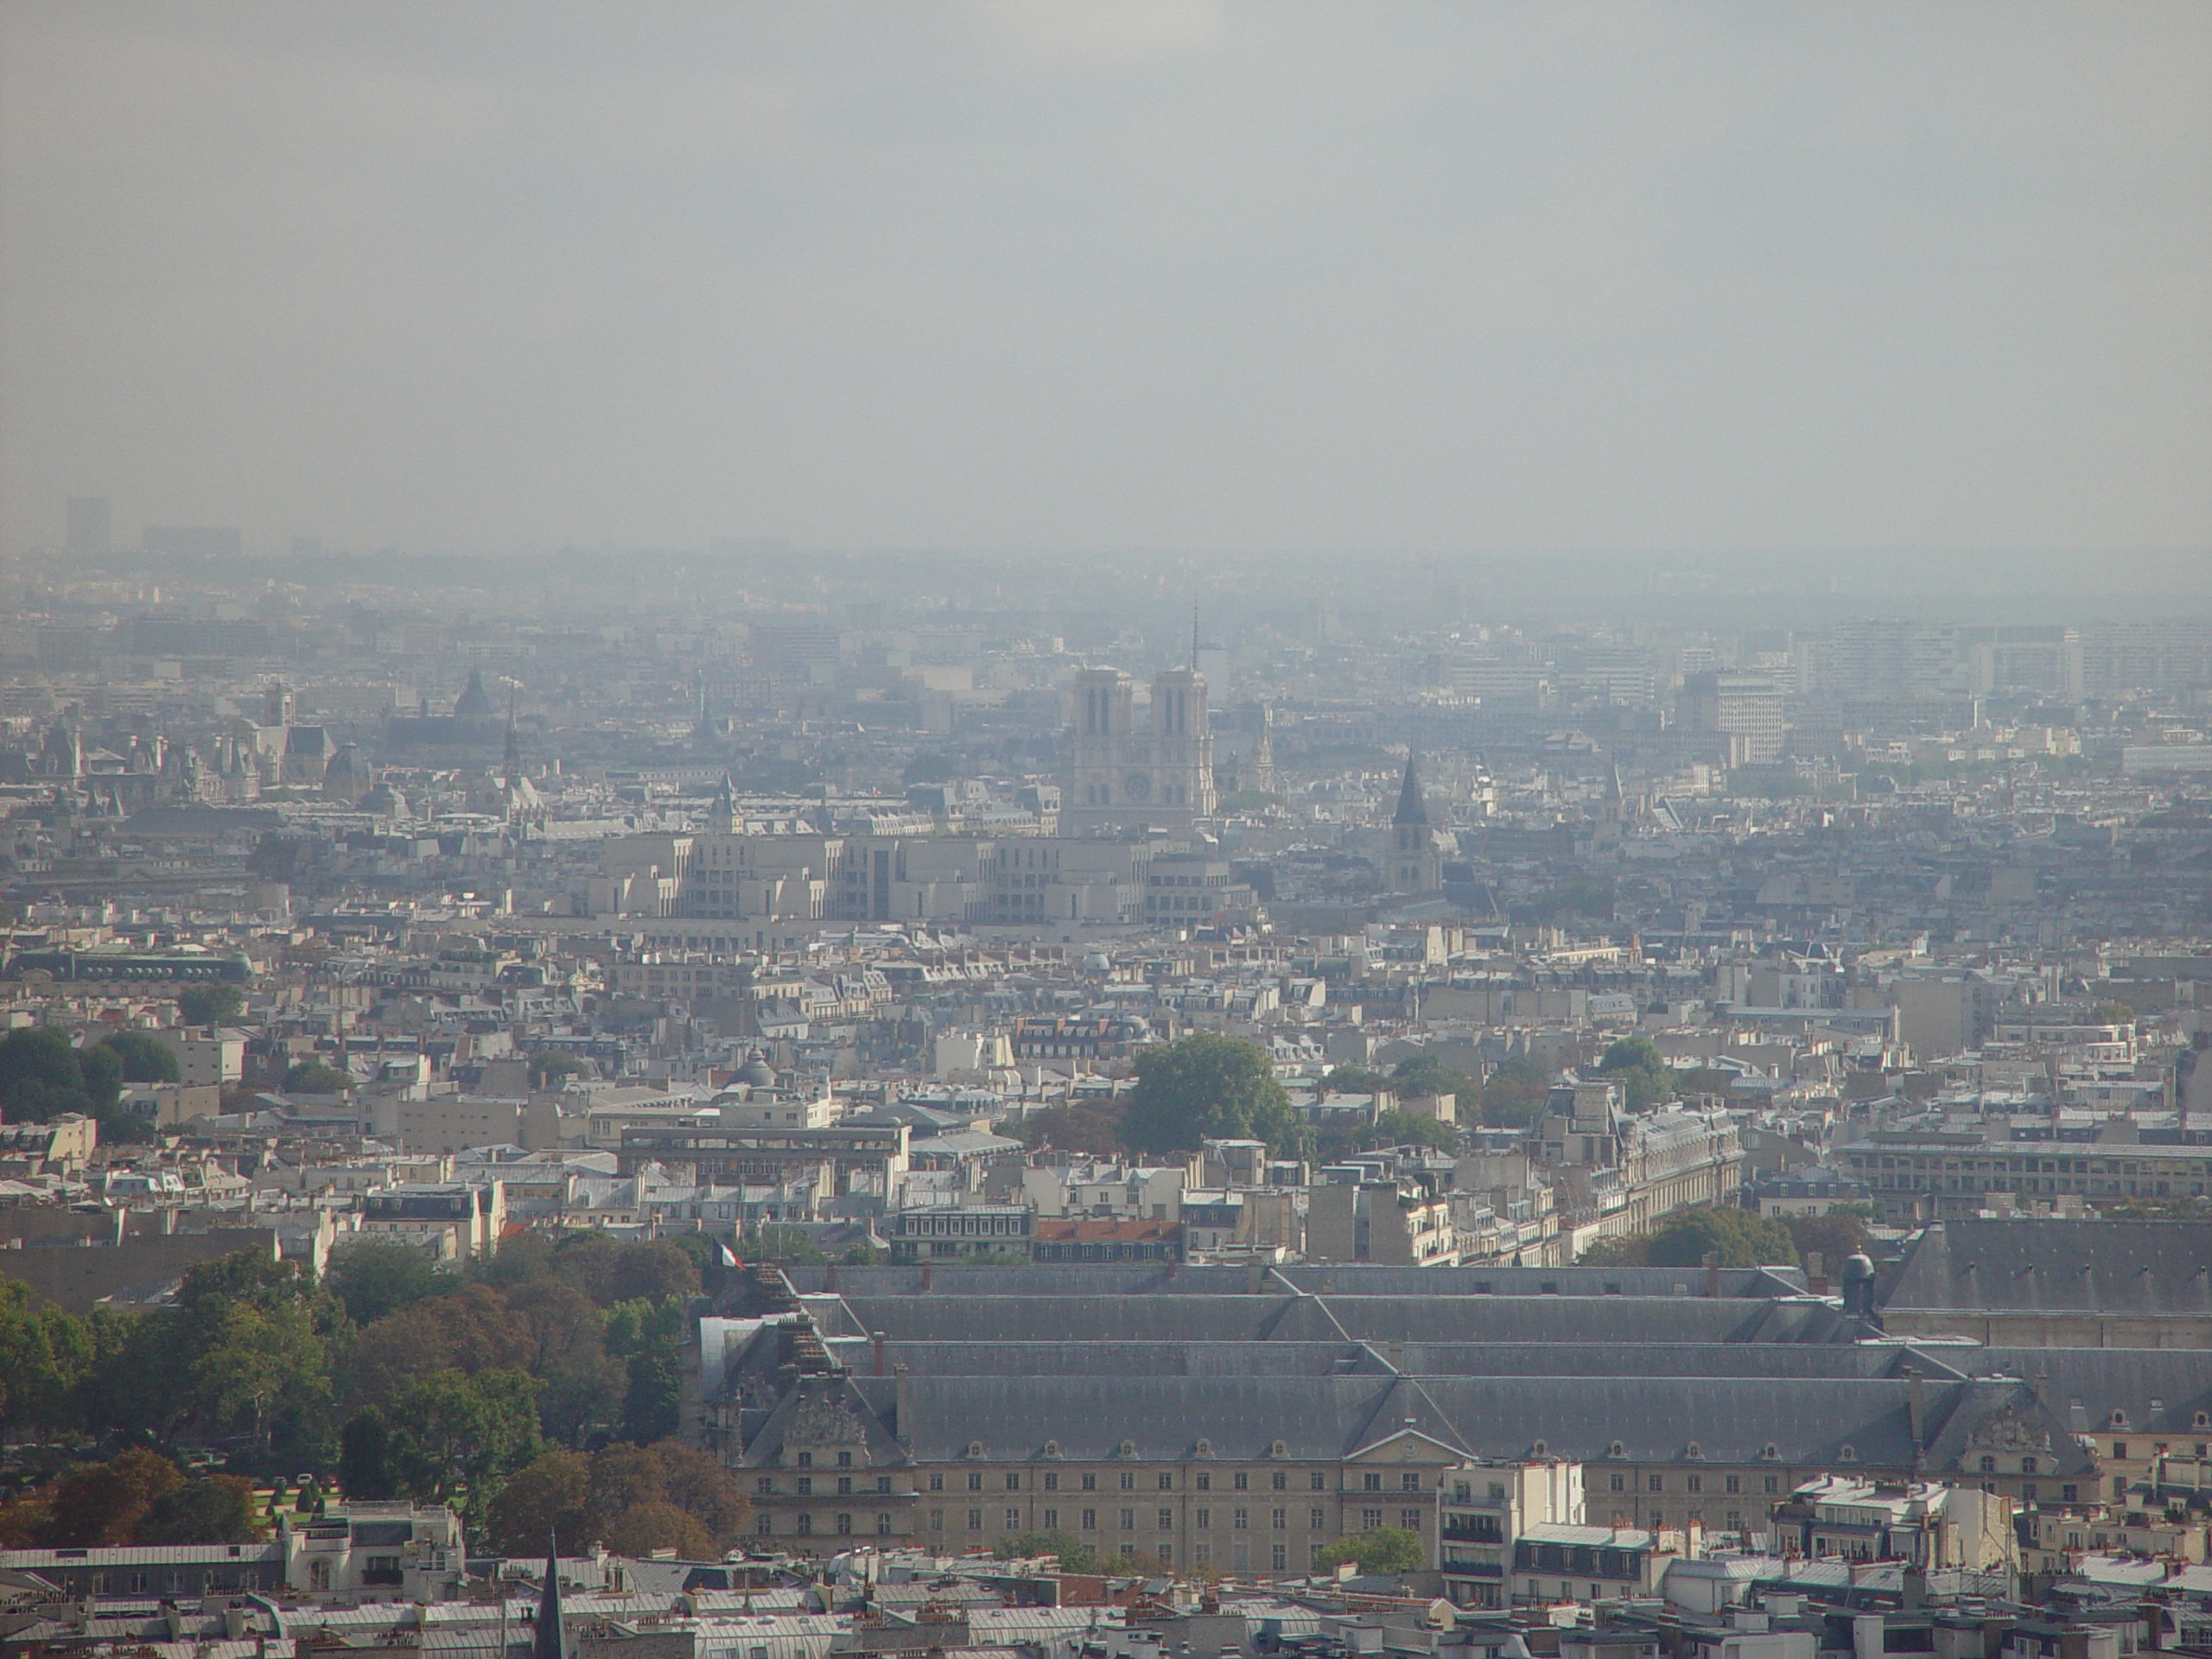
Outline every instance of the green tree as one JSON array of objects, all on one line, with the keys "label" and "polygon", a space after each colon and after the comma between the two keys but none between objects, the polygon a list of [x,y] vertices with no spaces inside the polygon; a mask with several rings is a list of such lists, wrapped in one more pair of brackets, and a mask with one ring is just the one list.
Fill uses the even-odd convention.
[{"label": "green tree", "polygon": [[340,1437],[339,1483],[346,1498],[365,1501],[388,1501],[397,1495],[400,1477],[395,1465],[395,1440],[389,1422],[381,1410],[372,1405],[363,1408],[346,1421]]},{"label": "green tree", "polygon": [[2132,1006],[2123,1002],[2107,1000],[2096,1002],[2088,1012],[2088,1024],[2132,1027],[2140,1017]]},{"label": "green tree", "polygon": [[349,1392],[354,1400],[391,1406],[413,1377],[449,1369],[469,1376],[486,1370],[526,1368],[534,1346],[530,1327],[499,1292],[483,1285],[465,1285],[450,1294],[424,1298],[390,1313],[361,1332],[352,1346]]},{"label": "green tree", "polygon": [[505,1288],[551,1277],[553,1248],[550,1241],[537,1232],[520,1232],[504,1239],[488,1261],[480,1258],[470,1265],[469,1276],[495,1288]]},{"label": "green tree", "polygon": [[1486,1128],[1523,1128],[1535,1122],[1540,1115],[1551,1083],[1551,1072],[1528,1055],[1516,1055],[1496,1067],[1479,1090],[1479,1120]]},{"label": "green tree", "polygon": [[283,1075],[282,1086],[283,1092],[312,1095],[338,1095],[351,1091],[356,1083],[351,1074],[315,1059],[303,1059],[292,1064]]},{"label": "green tree", "polygon": [[1599,1064],[1599,1078],[1621,1084],[1629,1109],[1641,1111],[1678,1096],[1681,1081],[1649,1037],[1635,1036],[1617,1040],[1607,1050]]},{"label": "green tree", "polygon": [[1428,1053],[1408,1056],[1394,1068],[1391,1085],[1402,1099],[1447,1095],[1454,1096],[1458,1103],[1471,1108],[1477,1104],[1482,1090],[1474,1078]]},{"label": "green tree", "polygon": [[46,1122],[69,1112],[94,1116],[114,1105],[121,1084],[121,1065],[113,1053],[75,1049],[66,1032],[55,1027],[17,1028],[0,1040],[0,1119],[13,1122]]},{"label": "green tree", "polygon": [[98,1307],[82,1322],[91,1356],[72,1393],[73,1421],[92,1433],[143,1433],[167,1441],[190,1416],[194,1403],[187,1370],[186,1322],[162,1315],[124,1313]]},{"label": "green tree", "polygon": [[1871,1205],[1835,1205],[1823,1216],[1791,1216],[1777,1217],[1787,1230],[1800,1260],[1816,1253],[1821,1256],[1824,1271],[1832,1277],[1851,1255],[1866,1250],[1871,1241],[1870,1224],[1877,1217]]},{"label": "green tree", "polygon": [[1707,1254],[1718,1254],[1721,1267],[1739,1268],[1769,1263],[1796,1265],[1796,1252],[1788,1230],[1779,1221],[1732,1206],[1694,1206],[1669,1216],[1653,1231],[1652,1265],[1683,1268],[1700,1264]]},{"label": "green tree", "polygon": [[110,1051],[118,1062],[123,1082],[178,1082],[181,1075],[175,1052],[145,1032],[123,1029],[105,1039],[99,1046]]},{"label": "green tree", "polygon": [[230,1305],[217,1317],[210,1342],[194,1361],[192,1378],[199,1401],[209,1421],[226,1427],[244,1423],[257,1450],[270,1447],[279,1411],[294,1418],[326,1412],[330,1402],[330,1358],[327,1342],[306,1305],[294,1300],[267,1308],[246,1302]]},{"label": "green tree", "polygon": [[743,1534],[752,1507],[727,1467],[715,1456],[669,1439],[648,1447],[661,1461],[666,1500],[698,1519],[719,1545],[733,1545]]},{"label": "green tree", "polygon": [[246,1250],[194,1265],[181,1282],[168,1371],[185,1400],[186,1415],[217,1430],[245,1424],[261,1450],[283,1449],[308,1457],[327,1456],[335,1427],[332,1420],[334,1341],[347,1323],[341,1304],[298,1262],[276,1261],[262,1252]]},{"label": "green tree", "polygon": [[1419,1571],[1425,1559],[1421,1536],[1414,1531],[1393,1528],[1379,1528],[1338,1538],[1323,1547],[1319,1560],[1323,1566],[1333,1567],[1348,1561],[1355,1565],[1363,1575],[1384,1576]]},{"label": "green tree", "polygon": [[1441,1151],[1458,1152],[1465,1144],[1460,1132],[1452,1126],[1436,1120],[1393,1110],[1381,1114],[1372,1128],[1373,1144],[1386,1146],[1421,1146]]},{"label": "green tree", "polygon": [[182,1477],[174,1464],[149,1450],[133,1448],[105,1463],[79,1465],[56,1482],[48,1497],[48,1519],[42,1535],[48,1547],[105,1548],[131,1543],[156,1501],[181,1484]]},{"label": "green tree", "polygon": [[1579,1256],[1580,1265],[1643,1265],[1682,1268],[1700,1266],[1708,1253],[1716,1256],[1719,1266],[1731,1268],[1796,1264],[1798,1255],[1789,1230],[1781,1221],[1731,1206],[1707,1205],[1685,1208],[1668,1214],[1649,1234],[1605,1241]]},{"label": "green tree", "polygon": [[509,1556],[528,1555],[545,1548],[548,1538],[556,1536],[581,1548],[594,1541],[591,1522],[590,1461],[582,1453],[568,1449],[548,1450],[513,1473],[486,1509],[486,1528],[492,1548]]},{"label": "green tree", "polygon": [[188,985],[179,993],[178,1002],[179,1023],[191,1027],[228,1024],[235,1020],[245,1009],[245,997],[236,986],[226,982]]},{"label": "green tree", "polygon": [[1203,1033],[1139,1052],[1135,1063],[1138,1082],[1129,1096],[1123,1132],[1132,1148],[1148,1154],[1194,1151],[1207,1138],[1258,1140],[1277,1156],[1304,1156],[1313,1148],[1313,1135],[1294,1114],[1263,1050],[1247,1041]]},{"label": "green tree", "polygon": [[605,1349],[606,1313],[571,1284],[550,1277],[513,1286],[503,1294],[507,1310],[520,1324],[527,1341],[523,1363],[537,1382],[541,1428],[549,1439],[571,1446],[582,1446],[594,1432],[616,1427],[628,1377],[626,1364]]},{"label": "green tree", "polygon": [[233,1476],[219,1474],[188,1481],[155,1499],[138,1530],[137,1541],[146,1545],[240,1544],[256,1541],[264,1534],[255,1511],[253,1487],[247,1480]]},{"label": "green tree", "polygon": [[520,1370],[486,1370],[472,1376],[448,1369],[414,1380],[402,1393],[391,1413],[398,1443],[395,1461],[405,1490],[418,1501],[448,1503],[467,1491],[474,1504],[490,1500],[502,1478],[534,1459],[541,1448],[533,1382]]},{"label": "green tree", "polygon": [[1031,1559],[1046,1556],[1056,1557],[1063,1572],[1088,1574],[1097,1570],[1098,1559],[1094,1550],[1075,1535],[1056,1529],[1004,1536],[999,1540],[992,1553],[1000,1560]]},{"label": "green tree", "polygon": [[632,1557],[649,1557],[656,1549],[672,1549],[677,1559],[695,1561],[720,1558],[713,1539],[696,1518],[667,1501],[651,1501],[629,1506],[607,1522],[601,1534],[602,1541],[614,1553]]},{"label": "green tree", "polygon": [[14,1280],[0,1279],[0,1426],[10,1430],[64,1428],[82,1421],[79,1387],[97,1358],[90,1325],[50,1303],[35,1299],[26,1286]]},{"label": "green tree", "polygon": [[641,1298],[617,1304],[609,1313],[606,1330],[607,1351],[628,1360],[628,1372],[623,1402],[623,1427],[626,1438],[641,1446],[671,1436],[678,1426],[685,1309],[682,1299],[672,1294],[654,1302]]},{"label": "green tree", "polygon": [[331,1252],[324,1281],[357,1325],[363,1326],[428,1297],[448,1294],[459,1288],[460,1278],[451,1268],[432,1259],[421,1247],[397,1240],[366,1237],[340,1245]]},{"label": "green tree", "polygon": [[1109,1157],[1121,1154],[1125,1149],[1122,1131],[1125,1108],[1120,1100],[1073,1101],[1043,1109],[1023,1119],[1019,1130],[1020,1136],[1031,1148],[1049,1147],[1064,1152]]}]

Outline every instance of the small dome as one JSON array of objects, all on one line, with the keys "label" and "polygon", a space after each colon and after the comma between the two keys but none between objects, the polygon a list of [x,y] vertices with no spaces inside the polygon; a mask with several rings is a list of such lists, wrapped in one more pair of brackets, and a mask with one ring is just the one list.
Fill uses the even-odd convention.
[{"label": "small dome", "polygon": [[776,1082],[775,1075],[763,1052],[757,1047],[751,1051],[747,1064],[737,1072],[738,1080],[749,1087],[772,1088]]},{"label": "small dome", "polygon": [[1102,953],[1093,953],[1085,958],[1084,967],[1086,973],[1103,974],[1110,971],[1110,962],[1108,957]]},{"label": "small dome", "polygon": [[1845,1281],[1854,1281],[1872,1280],[1875,1275],[1875,1268],[1870,1258],[1863,1253],[1857,1253],[1847,1258],[1842,1265],[1840,1274]]}]

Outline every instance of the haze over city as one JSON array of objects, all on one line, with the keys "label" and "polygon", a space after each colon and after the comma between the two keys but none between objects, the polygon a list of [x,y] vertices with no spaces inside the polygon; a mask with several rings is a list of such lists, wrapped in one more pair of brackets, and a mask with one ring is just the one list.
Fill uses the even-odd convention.
[{"label": "haze over city", "polygon": [[0,118],[5,542],[54,544],[62,495],[109,493],[126,523],[242,524],[251,544],[493,552],[556,546],[702,547],[712,536],[777,536],[814,547],[1397,552],[2145,549],[2202,553],[2212,537],[2212,343],[2201,275],[2212,260],[2205,10],[2172,4],[1458,6],[942,4],[854,15],[807,5],[10,5]]},{"label": "haze over city", "polygon": [[1578,3],[166,4],[0,0],[0,1659],[2212,1659],[2212,13],[2199,4]]}]

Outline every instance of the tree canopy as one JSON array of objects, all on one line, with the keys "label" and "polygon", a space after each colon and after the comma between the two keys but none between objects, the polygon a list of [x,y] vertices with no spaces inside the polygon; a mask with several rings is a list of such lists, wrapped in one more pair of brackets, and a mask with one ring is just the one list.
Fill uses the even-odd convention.
[{"label": "tree canopy", "polygon": [[81,1464],[0,1508],[0,1548],[111,1548],[136,1544],[222,1544],[250,1542],[262,1535],[250,1483],[233,1476],[216,1475],[188,1478],[170,1460],[147,1448],[130,1448],[104,1463]]},{"label": "tree canopy", "polygon": [[105,1038],[99,1046],[114,1053],[120,1065],[122,1080],[128,1082],[177,1082],[181,1075],[175,1052],[143,1031],[123,1030]]},{"label": "tree canopy", "polygon": [[122,1057],[106,1044],[79,1050],[72,1042],[68,1033],[57,1027],[19,1027],[0,1039],[0,1116],[10,1122],[46,1122],[70,1112],[97,1117],[115,1108],[123,1079]]},{"label": "tree canopy", "polygon": [[513,1555],[540,1549],[550,1531],[565,1539],[601,1542],[621,1554],[643,1556],[658,1548],[674,1548],[680,1559],[711,1559],[740,1540],[751,1505],[727,1470],[712,1456],[670,1440],[645,1446],[617,1443],[588,1455],[565,1449],[547,1450],[516,1472],[488,1505],[486,1526],[493,1548]]},{"label": "tree canopy", "polygon": [[183,1025],[195,1027],[219,1025],[234,1020],[245,1009],[245,998],[238,988],[226,982],[190,985],[181,990],[178,999],[179,1020]]},{"label": "tree canopy", "polygon": [[282,1087],[285,1092],[314,1095],[336,1095],[348,1092],[354,1087],[355,1080],[351,1074],[321,1061],[309,1058],[296,1062],[288,1068],[283,1077]]},{"label": "tree canopy", "polygon": [[1603,1080],[1620,1084],[1629,1109],[1638,1112],[1677,1097],[1681,1091],[1680,1079],[1649,1038],[1639,1035],[1617,1040],[1605,1052],[1599,1063],[1599,1074]]},{"label": "tree canopy", "polygon": [[1799,1255],[1789,1230],[1781,1221],[1728,1205],[1700,1205],[1673,1211],[1648,1233],[1601,1242],[1578,1258],[1582,1265],[1695,1267],[1710,1253],[1717,1255],[1720,1266],[1732,1268],[1796,1264]]},{"label": "tree canopy", "polygon": [[1485,1127],[1508,1128],[1527,1128],[1537,1121],[1548,1091],[1553,1074],[1541,1064],[1524,1054],[1510,1058],[1496,1068],[1484,1083],[1479,1092],[1479,1119]]},{"label": "tree canopy", "polygon": [[1421,1536],[1412,1530],[1392,1528],[1378,1528],[1338,1538],[1322,1548],[1319,1559],[1320,1565],[1332,1567],[1350,1561],[1363,1575],[1385,1576],[1417,1571],[1423,1566],[1425,1555]]},{"label": "tree canopy", "polygon": [[1275,1156],[1300,1156],[1312,1149],[1313,1135],[1294,1114],[1263,1050],[1250,1043],[1206,1033],[1141,1052],[1135,1061],[1138,1082],[1129,1096],[1122,1135],[1133,1150],[1150,1154],[1195,1151],[1206,1138],[1261,1140]]}]

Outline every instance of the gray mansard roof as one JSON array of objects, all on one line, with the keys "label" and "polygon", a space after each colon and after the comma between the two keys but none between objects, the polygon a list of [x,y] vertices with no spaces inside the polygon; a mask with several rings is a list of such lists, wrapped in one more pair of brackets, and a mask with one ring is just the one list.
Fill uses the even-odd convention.
[{"label": "gray mansard roof", "polygon": [[1950,1222],[1928,1228],[1914,1245],[1885,1305],[1891,1310],[1974,1310],[2105,1314],[2113,1316],[2212,1315],[2212,1223],[2103,1220],[1994,1219]]}]

